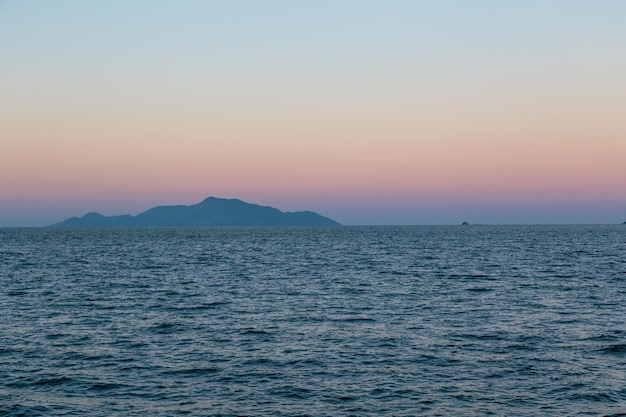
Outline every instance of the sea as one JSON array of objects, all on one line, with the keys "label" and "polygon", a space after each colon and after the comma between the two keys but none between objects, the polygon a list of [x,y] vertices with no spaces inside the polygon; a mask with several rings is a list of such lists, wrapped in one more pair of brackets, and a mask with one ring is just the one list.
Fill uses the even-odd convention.
[{"label": "sea", "polygon": [[610,416],[626,416],[626,225],[495,226],[456,226],[281,228],[163,228],[112,229],[0,228],[0,416]]}]

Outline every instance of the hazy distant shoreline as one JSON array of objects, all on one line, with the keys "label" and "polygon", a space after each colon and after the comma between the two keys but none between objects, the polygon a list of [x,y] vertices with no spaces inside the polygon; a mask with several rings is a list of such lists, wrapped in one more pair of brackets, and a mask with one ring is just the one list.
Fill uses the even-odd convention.
[{"label": "hazy distant shoreline", "polygon": [[73,217],[59,223],[51,225],[51,227],[177,227],[210,226],[341,226],[334,220],[311,211],[284,212],[272,207],[247,203],[237,199],[225,199],[213,197],[209,197],[195,205],[157,206],[135,216],[129,215],[107,216],[97,213],[89,213],[81,217]]}]

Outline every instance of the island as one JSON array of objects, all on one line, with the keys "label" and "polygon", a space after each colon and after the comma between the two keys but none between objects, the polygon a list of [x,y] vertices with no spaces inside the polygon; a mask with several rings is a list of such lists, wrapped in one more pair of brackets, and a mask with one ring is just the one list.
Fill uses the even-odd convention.
[{"label": "island", "polygon": [[72,217],[59,223],[50,226],[54,227],[183,227],[206,226],[340,226],[340,223],[311,211],[284,212],[272,207],[248,203],[237,199],[227,199],[210,197],[197,204],[193,205],[157,206],[135,216],[129,215],[107,216],[97,213],[88,213],[81,217]]}]

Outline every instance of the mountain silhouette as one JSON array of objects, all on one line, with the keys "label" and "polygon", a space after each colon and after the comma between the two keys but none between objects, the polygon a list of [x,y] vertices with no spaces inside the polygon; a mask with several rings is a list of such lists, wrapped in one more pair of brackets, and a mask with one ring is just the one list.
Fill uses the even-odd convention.
[{"label": "mountain silhouette", "polygon": [[310,211],[288,212],[283,212],[275,208],[247,203],[237,199],[225,199],[210,197],[197,204],[188,206],[181,205],[171,206],[157,206],[135,216],[128,215],[110,216],[104,216],[98,213],[89,213],[79,218],[73,217],[51,226],[60,227],[162,227],[217,226],[340,226],[338,222]]}]

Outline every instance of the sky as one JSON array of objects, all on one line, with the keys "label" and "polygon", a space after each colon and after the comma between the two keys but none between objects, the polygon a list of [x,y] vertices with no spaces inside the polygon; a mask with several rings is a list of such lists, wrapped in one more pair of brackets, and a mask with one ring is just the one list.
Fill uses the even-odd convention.
[{"label": "sky", "polygon": [[437,0],[241,1],[0,0],[0,226],[41,226],[94,211],[107,215],[136,214],[156,205],[195,204],[209,196],[236,198],[289,211],[312,210],[348,225],[387,224],[512,224],[623,223],[626,217],[626,2],[619,0],[441,1]]}]

